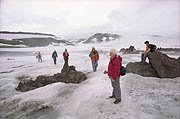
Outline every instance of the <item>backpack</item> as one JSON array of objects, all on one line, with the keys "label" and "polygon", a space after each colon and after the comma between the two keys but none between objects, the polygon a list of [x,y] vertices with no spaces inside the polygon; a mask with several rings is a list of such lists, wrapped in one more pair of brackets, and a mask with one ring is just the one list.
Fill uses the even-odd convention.
[{"label": "backpack", "polygon": [[53,57],[57,57],[57,53],[55,51],[52,56]]},{"label": "backpack", "polygon": [[[120,75],[122,76],[126,75],[126,68],[123,66],[121,66],[120,69]],[[114,67],[113,61],[111,59],[111,63]],[[118,57],[119,57],[119,56],[118,55]]]},{"label": "backpack", "polygon": [[152,44],[149,44],[150,52],[154,52],[156,50],[157,46]]},{"label": "backpack", "polygon": [[126,68],[123,66],[121,66],[120,69],[120,75],[122,76],[126,75]]}]

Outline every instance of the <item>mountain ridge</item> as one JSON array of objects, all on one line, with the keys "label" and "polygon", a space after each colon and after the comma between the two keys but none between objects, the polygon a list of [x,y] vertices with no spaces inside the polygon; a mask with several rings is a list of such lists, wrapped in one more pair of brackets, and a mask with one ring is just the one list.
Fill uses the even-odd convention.
[{"label": "mountain ridge", "polygon": [[20,31],[16,32],[6,31],[0,31],[0,33],[7,34],[27,34],[31,35],[29,34],[34,35],[44,35],[57,37],[55,35],[47,33],[43,33],[35,32],[24,32]]}]

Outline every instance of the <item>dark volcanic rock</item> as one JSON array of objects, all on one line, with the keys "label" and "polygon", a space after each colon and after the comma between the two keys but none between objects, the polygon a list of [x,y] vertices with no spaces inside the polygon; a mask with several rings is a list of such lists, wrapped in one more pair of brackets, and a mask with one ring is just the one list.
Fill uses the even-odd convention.
[{"label": "dark volcanic rock", "polygon": [[180,52],[180,48],[160,48],[162,47],[156,49],[159,51],[167,51],[168,52],[169,51]]},{"label": "dark volcanic rock", "polygon": [[168,57],[167,55],[157,51],[155,52],[151,52],[148,54],[149,60],[150,63],[145,62],[145,63],[142,62],[128,63],[126,67],[127,73],[133,73],[138,74],[142,76],[151,77],[168,78],[173,78],[180,77],[180,58],[177,59]]},{"label": "dark volcanic rock", "polygon": [[124,48],[120,49],[120,52],[123,52],[123,54],[139,54],[141,52],[138,50],[136,50],[134,46],[130,46],[129,48]]},{"label": "dark volcanic rock", "polygon": [[128,63],[126,67],[127,73],[134,73],[142,76],[149,77],[157,77],[158,76],[156,72],[151,65],[146,62],[142,63],[144,62],[133,62],[135,63],[129,62],[131,63]]},{"label": "dark volcanic rock", "polygon": [[71,66],[65,65],[61,71],[61,73],[54,74],[53,76],[39,76],[33,81],[34,80],[25,81],[21,81],[16,89],[16,90],[24,92],[27,91],[32,90],[43,86],[47,86],[46,85],[58,82],[71,83],[80,83],[88,78],[87,77],[84,73],[83,73],[79,71],[76,71],[75,67],[73,66]]},{"label": "dark volcanic rock", "polygon": [[167,55],[157,51],[156,52],[150,53],[148,54],[149,60],[153,67],[156,71],[157,72],[159,77],[162,78],[171,78],[180,77],[180,60],[173,58],[168,57]]},{"label": "dark volcanic rock", "polygon": [[178,59],[180,62],[180,57]]}]

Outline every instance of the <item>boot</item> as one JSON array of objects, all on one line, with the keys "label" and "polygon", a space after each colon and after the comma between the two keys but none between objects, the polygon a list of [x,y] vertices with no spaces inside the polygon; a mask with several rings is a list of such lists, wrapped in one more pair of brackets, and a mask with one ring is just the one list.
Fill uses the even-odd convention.
[{"label": "boot", "polygon": [[114,104],[119,104],[117,103],[121,102],[121,99],[116,99],[114,102]]},{"label": "boot", "polygon": [[110,98],[115,98],[115,96],[113,95],[111,96],[108,97]]}]

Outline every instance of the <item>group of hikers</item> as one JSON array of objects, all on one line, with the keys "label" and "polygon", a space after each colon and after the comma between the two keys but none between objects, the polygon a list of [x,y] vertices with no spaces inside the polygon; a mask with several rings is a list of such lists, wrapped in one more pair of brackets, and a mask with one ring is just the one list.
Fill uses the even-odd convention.
[{"label": "group of hikers", "polygon": [[[66,65],[67,64],[68,65],[69,54],[66,48],[64,52],[63,53],[63,57]],[[52,54],[52,58],[54,62],[55,66],[57,61],[58,55],[56,51],[55,49],[54,52]]]},{"label": "group of hikers", "polygon": [[[121,102],[121,91],[119,79],[120,79],[121,71],[122,64],[122,60],[121,56],[119,56],[117,55],[117,51],[115,49],[111,49],[110,52],[110,59],[108,67],[108,75],[111,80],[112,85],[113,89],[112,94],[109,98],[115,98],[114,104],[119,104],[117,103]],[[141,60],[143,62],[145,62],[147,57],[150,52],[155,52],[157,47],[155,46],[157,45],[150,44],[149,41],[145,41],[144,44],[146,45],[146,49],[144,53],[142,53]]]},{"label": "group of hikers", "polygon": [[[67,49],[65,49],[64,53],[63,51],[63,57],[66,65],[67,63],[68,65],[69,53],[67,51]],[[58,54],[55,49],[54,52],[52,54],[52,58],[54,62],[55,66],[57,61],[58,55]],[[35,55],[36,55],[36,59],[38,59],[38,62],[42,62],[42,56],[40,52],[36,52]]]},{"label": "group of hikers", "polygon": [[[119,104],[117,103],[121,102],[121,93],[120,82],[120,78],[122,70],[121,70],[123,66],[122,65],[122,57],[118,55],[116,49],[111,49],[109,53],[110,59],[108,66],[108,71],[107,73],[111,81],[111,83],[113,88],[112,95],[108,97],[111,98],[115,98],[114,104]],[[96,72],[97,70],[99,57],[99,53],[98,52],[95,48],[96,47],[92,47],[92,49],[89,55],[90,59],[91,59],[93,72]],[[146,49],[144,53],[143,52],[141,58],[142,62],[145,62],[149,52],[154,52],[156,50],[156,46],[152,44],[149,43],[149,41],[144,42],[145,46],[146,44]],[[68,65],[69,54],[66,48],[64,52],[63,51],[63,56],[65,63],[66,64]],[[56,63],[58,55],[55,49],[53,53],[52,52],[52,57],[54,61],[55,66],[56,64]],[[39,51],[37,57],[41,59],[40,61],[42,62],[41,55]]]}]

